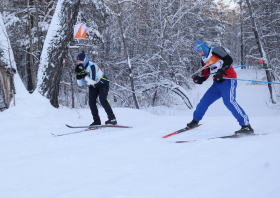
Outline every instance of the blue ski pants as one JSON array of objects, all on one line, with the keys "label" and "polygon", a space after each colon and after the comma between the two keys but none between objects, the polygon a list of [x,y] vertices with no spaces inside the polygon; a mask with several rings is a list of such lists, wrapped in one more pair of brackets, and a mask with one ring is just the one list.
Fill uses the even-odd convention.
[{"label": "blue ski pants", "polygon": [[222,97],[224,103],[226,107],[230,110],[233,115],[237,120],[239,122],[240,126],[249,124],[249,119],[242,108],[240,107],[236,101],[236,93],[237,81],[233,80],[225,80],[224,82],[220,83],[214,81],[213,85],[209,88],[200,101],[200,102],[197,106],[195,111],[193,115],[193,119],[198,122],[202,119],[208,108],[211,104],[217,100]]}]

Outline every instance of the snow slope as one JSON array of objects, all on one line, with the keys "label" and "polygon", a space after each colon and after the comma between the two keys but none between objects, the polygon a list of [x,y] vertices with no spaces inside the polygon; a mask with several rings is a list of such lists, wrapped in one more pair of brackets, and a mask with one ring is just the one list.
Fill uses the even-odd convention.
[{"label": "snow slope", "polygon": [[[92,122],[89,109],[72,109],[64,108],[54,109],[47,100],[37,93],[30,95],[25,89],[17,75],[16,80],[17,93],[16,106],[0,113],[0,177],[0,197],[7,198],[87,198],[91,197],[98,198],[184,198],[188,197],[197,198],[209,197],[214,198],[275,198],[280,196],[280,157],[278,153],[280,146],[280,133],[279,127],[280,109],[270,108],[267,85],[252,85],[246,82],[239,82],[237,90],[237,101],[249,116],[251,124],[256,133],[271,133],[271,135],[240,138],[240,139],[222,139],[192,143],[180,144],[171,143],[170,141],[181,140],[201,139],[232,134],[240,127],[220,100],[211,106],[202,121],[203,125],[197,129],[164,139],[161,137],[183,127],[191,120],[194,109],[189,110],[184,107],[169,109],[160,109],[161,115],[152,114],[153,108],[141,110],[122,108],[114,108],[119,124],[132,126],[132,129],[102,129],[61,137],[53,137],[51,133],[59,134],[77,131],[77,129],[68,129],[64,124],[79,125],[87,125]],[[196,104],[212,83],[210,79],[202,85],[196,85],[195,89],[191,91]],[[238,70],[238,77],[252,79],[256,77],[252,70]],[[100,115],[103,123],[106,118],[104,110],[100,108]]]}]

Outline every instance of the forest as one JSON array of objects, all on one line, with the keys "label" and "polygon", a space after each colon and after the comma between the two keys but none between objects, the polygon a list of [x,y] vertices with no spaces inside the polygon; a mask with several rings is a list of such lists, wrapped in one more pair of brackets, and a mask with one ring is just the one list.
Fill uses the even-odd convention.
[{"label": "forest", "polygon": [[[96,63],[110,80],[110,90],[108,98],[112,107],[123,107],[140,109],[152,106],[169,106],[173,104],[184,104],[191,110],[194,106],[187,91],[193,89],[194,84],[190,76],[201,67],[200,57],[192,52],[192,44],[198,40],[205,42],[210,46],[221,46],[230,54],[234,61],[234,66],[249,64],[241,69],[260,69],[265,70],[266,78],[257,80],[268,82],[280,82],[280,62],[279,58],[280,50],[280,0],[235,0],[229,1],[197,0],[61,0],[0,0],[0,111],[4,111],[12,105],[16,105],[14,98],[16,88],[13,83],[13,76],[18,74],[30,95],[37,91],[48,99],[54,108],[65,106],[71,108],[81,108],[88,107],[88,86],[79,87],[76,82],[75,69],[77,55],[84,50],[90,61]],[[280,86],[272,83],[266,83],[271,103],[277,105],[280,100]],[[73,38],[73,26],[80,23],[87,25],[87,40],[78,40]],[[263,63],[258,62],[263,59]]]}]

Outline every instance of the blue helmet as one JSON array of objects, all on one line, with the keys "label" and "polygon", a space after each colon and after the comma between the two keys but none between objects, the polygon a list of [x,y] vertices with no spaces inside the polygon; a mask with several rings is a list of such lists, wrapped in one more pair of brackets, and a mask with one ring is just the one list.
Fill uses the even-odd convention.
[{"label": "blue helmet", "polygon": [[196,54],[201,51],[203,51],[204,56],[206,56],[208,54],[209,48],[206,44],[200,41],[195,41],[193,45],[193,50]]}]

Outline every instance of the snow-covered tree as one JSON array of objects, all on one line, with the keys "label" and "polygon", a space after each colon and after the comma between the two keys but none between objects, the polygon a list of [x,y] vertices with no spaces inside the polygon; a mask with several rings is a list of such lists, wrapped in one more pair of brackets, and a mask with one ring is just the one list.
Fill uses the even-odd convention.
[{"label": "snow-covered tree", "polygon": [[59,0],[57,4],[55,12],[49,29],[45,40],[40,61],[39,69],[38,74],[38,91],[44,96],[48,98],[53,106],[57,108],[59,107],[58,100],[59,90],[59,86],[61,78],[62,72],[62,60],[66,57],[69,44],[73,37],[73,26],[75,25],[79,9],[80,0],[71,1],[65,0]]},{"label": "snow-covered tree", "polygon": [[[217,16],[218,11],[215,7],[216,4],[212,0],[206,1],[202,0],[198,1],[184,0],[166,1],[159,0],[151,1],[138,1],[124,1],[120,4],[122,12],[118,15],[118,4],[111,3],[117,1],[107,1],[116,15],[112,15],[109,20],[110,26],[104,35],[105,42],[104,49],[107,64],[111,67],[110,78],[127,87],[131,84],[128,79],[132,77],[127,67],[127,60],[125,53],[127,50],[129,58],[137,96],[145,95],[145,99],[139,101],[141,107],[145,106],[167,104],[167,97],[174,97],[174,93],[185,99],[182,101],[188,101],[187,94],[182,94],[176,89],[190,89],[192,82],[188,76],[200,67],[199,57],[193,55],[192,50],[192,43],[196,40],[202,40],[217,45],[216,38],[223,28],[221,21]],[[113,87],[123,94],[116,95],[117,99],[122,95],[121,101],[125,100],[124,105],[130,104],[134,101],[131,96],[132,94],[123,90]],[[126,48],[123,44],[123,33],[125,36]],[[187,102],[187,107],[192,108],[192,104]],[[122,20],[122,26],[119,25],[120,16]]]},{"label": "snow-covered tree", "polygon": [[14,81],[13,77],[16,72],[16,66],[12,49],[10,42],[8,33],[7,33],[3,20],[1,12],[0,15],[0,111],[5,110],[3,109],[9,108],[10,104],[15,93]]},{"label": "snow-covered tree", "polygon": [[[279,24],[278,20],[279,16],[279,5],[274,1],[258,0],[260,1],[244,0],[240,2],[243,12],[241,12],[244,38],[244,43],[245,43],[243,52],[245,55],[247,62],[263,59],[264,63],[260,66],[266,71],[266,79],[263,80],[271,82],[277,78],[277,68],[279,68],[279,63],[277,54],[279,53],[279,45],[277,44],[279,39],[278,35],[279,33]],[[268,83],[268,89],[270,94],[270,98],[272,103],[276,103],[277,99],[276,95],[275,88],[272,84]]]},{"label": "snow-covered tree", "polygon": [[14,52],[15,58],[16,63],[18,68],[18,72],[27,90],[31,93],[35,90],[37,83],[37,76],[39,61],[43,43],[56,5],[56,0],[49,0],[43,1],[33,0],[23,1],[13,0],[9,0],[5,5],[3,14],[8,33],[10,37],[11,44]]}]

